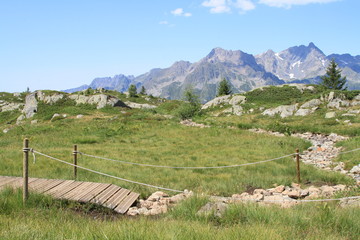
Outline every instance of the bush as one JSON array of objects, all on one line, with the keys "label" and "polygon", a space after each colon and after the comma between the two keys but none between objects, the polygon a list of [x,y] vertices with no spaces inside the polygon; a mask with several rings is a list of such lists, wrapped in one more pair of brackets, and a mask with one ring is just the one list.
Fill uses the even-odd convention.
[{"label": "bush", "polygon": [[199,96],[195,94],[192,88],[190,87],[189,87],[185,90],[184,95],[184,99],[186,102],[179,107],[177,114],[181,119],[187,119],[191,118],[196,115],[200,113],[201,107]]},{"label": "bush", "polygon": [[200,108],[196,106],[192,105],[188,103],[185,103],[181,105],[178,110],[177,115],[180,119],[184,120],[185,119],[189,119],[193,117],[199,113]]}]

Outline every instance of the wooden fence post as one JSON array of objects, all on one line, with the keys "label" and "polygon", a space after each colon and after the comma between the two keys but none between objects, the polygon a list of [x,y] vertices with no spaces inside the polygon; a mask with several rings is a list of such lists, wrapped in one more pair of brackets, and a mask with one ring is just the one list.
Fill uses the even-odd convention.
[{"label": "wooden fence post", "polygon": [[29,195],[28,188],[28,168],[29,150],[29,141],[26,137],[24,140],[23,147],[23,203],[25,204],[27,200]]},{"label": "wooden fence post", "polygon": [[73,156],[73,164],[75,165],[74,168],[74,180],[78,179],[77,178],[77,152],[78,154],[77,149],[77,145],[74,145]]},{"label": "wooden fence post", "polygon": [[296,164],[297,180],[297,181],[299,185],[301,181],[300,172],[300,159],[299,150],[297,147],[296,152]]}]

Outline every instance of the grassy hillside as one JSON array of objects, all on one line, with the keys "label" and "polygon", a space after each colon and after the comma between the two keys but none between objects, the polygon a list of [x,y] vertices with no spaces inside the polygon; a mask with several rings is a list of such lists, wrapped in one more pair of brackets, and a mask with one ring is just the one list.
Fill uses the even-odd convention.
[{"label": "grassy hillside", "polygon": [[[24,138],[30,138],[30,146],[36,150],[67,161],[72,162],[73,144],[77,144],[80,152],[130,162],[174,166],[221,166],[255,162],[291,154],[297,148],[304,150],[311,146],[308,142],[292,137],[290,133],[309,131],[327,133],[333,132],[351,136],[359,136],[360,120],[358,116],[352,118],[352,126],[324,118],[325,109],[321,109],[306,117],[295,117],[285,118],[262,116],[257,108],[262,106],[273,107],[284,103],[305,102],[324,93],[320,91],[312,94],[297,95],[296,90],[289,95],[281,96],[283,89],[277,94],[278,100],[270,103],[267,94],[248,96],[248,101],[243,107],[247,109],[255,108],[254,112],[240,116],[212,116],[221,108],[213,109],[195,117],[195,121],[210,124],[212,128],[197,128],[180,125],[176,115],[183,102],[141,97],[129,99],[134,102],[158,105],[156,109],[147,110],[106,107],[102,109],[89,105],[76,106],[74,101],[66,100],[50,105],[39,102],[38,114],[19,125],[14,124],[20,112],[0,112],[0,175],[22,176],[22,142]],[[336,203],[309,203],[289,209],[251,205],[232,205],[222,218],[197,216],[196,212],[208,201],[201,195],[208,194],[227,196],[256,188],[269,188],[276,184],[288,185],[295,181],[295,163],[291,157],[271,162],[243,167],[218,169],[172,169],[143,167],[79,156],[79,165],[124,178],[159,186],[181,190],[188,189],[195,192],[195,196],[178,205],[166,214],[155,217],[140,217],[132,218],[116,215],[110,211],[93,205],[55,200],[44,196],[31,194],[28,206],[23,206],[21,202],[21,191],[6,189],[0,193],[0,239],[212,239],[356,239],[360,234],[360,208],[341,208]],[[72,179],[72,167],[37,155],[36,163],[30,163],[30,177]],[[311,166],[301,164],[303,185],[341,184],[354,185],[353,180],[338,173],[318,170]],[[116,180],[79,170],[78,180],[113,183],[134,191],[145,197],[156,190]],[[289,133],[286,138],[252,133],[246,130],[255,127]],[[349,166],[358,164],[358,151],[338,157]],[[359,137],[354,137],[349,140],[338,144],[349,150],[359,147]],[[126,95],[114,92],[106,92],[127,101]],[[64,117],[51,118],[56,113],[68,115]],[[360,195],[359,189],[355,189],[350,195]],[[10,129],[8,133],[2,133],[5,128]],[[31,125],[31,120],[38,120]],[[85,116],[77,118],[80,113]]]}]

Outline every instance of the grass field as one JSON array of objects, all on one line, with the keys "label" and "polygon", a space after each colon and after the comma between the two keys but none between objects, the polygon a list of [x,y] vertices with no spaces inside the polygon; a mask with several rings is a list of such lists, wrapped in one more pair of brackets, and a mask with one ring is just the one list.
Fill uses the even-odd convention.
[{"label": "grass field", "polygon": [[[93,113],[81,119],[77,119],[70,117],[53,121],[40,119],[38,124],[31,125],[27,124],[16,127],[8,134],[2,134],[0,155],[2,162],[0,169],[0,175],[8,175],[21,176],[22,141],[25,137],[29,138],[31,147],[36,150],[61,159],[71,161],[73,144],[78,144],[79,151],[93,155],[126,161],[158,165],[179,166],[215,166],[232,165],[265,160],[294,153],[296,148],[303,150],[310,146],[307,142],[297,138],[289,137],[283,138],[265,135],[260,136],[245,130],[216,127],[203,129],[186,127],[178,124],[177,120],[168,120],[156,114],[135,110],[129,111],[124,114],[115,114],[106,110],[87,110]],[[122,164],[115,162],[79,156],[79,165],[124,178],[170,188],[182,190],[187,189],[197,192],[210,194],[227,195],[241,192],[251,187],[266,188],[271,187],[275,184],[289,184],[295,180],[295,165],[291,157],[267,163],[245,167],[218,169],[171,169],[144,167]],[[38,156],[35,164],[30,164],[30,176],[34,177],[72,179],[72,168],[61,163]],[[301,170],[304,182],[312,183],[323,182],[331,184],[344,183],[349,184],[353,181],[339,174],[323,172],[312,167],[304,165]],[[116,183],[139,192],[144,196],[155,190],[121,182],[79,170],[79,180],[106,182]],[[42,119],[41,112],[38,117]]]},{"label": "grass field", "polygon": [[[79,165],[127,179],[179,190],[189,189],[195,192],[195,197],[190,198],[161,216],[132,218],[116,215],[109,210],[92,205],[55,200],[45,196],[31,194],[27,206],[22,205],[21,190],[3,190],[0,194],[0,239],[222,239],[357,239],[360,234],[360,208],[340,208],[337,203],[314,203],[301,205],[288,209],[250,205],[232,205],[221,218],[196,216],[196,212],[208,201],[201,194],[209,194],[227,196],[253,188],[269,188],[276,184],[288,185],[295,181],[295,163],[291,157],[251,166],[219,169],[171,169],[142,167],[79,156]],[[93,106],[85,105],[77,107],[70,100],[52,106],[43,104],[35,116],[37,124],[30,124],[30,120],[19,126],[14,125],[18,113],[0,113],[0,130],[12,126],[7,135],[0,131],[0,175],[22,176],[22,143],[24,138],[29,138],[31,147],[40,152],[71,162],[73,144],[77,144],[80,152],[130,162],[175,166],[219,166],[255,162],[291,154],[297,148],[304,151],[311,143],[290,136],[280,137],[251,133],[246,128],[258,127],[285,132],[298,131],[335,132],[352,136],[358,136],[358,120],[354,118],[352,126],[345,126],[323,118],[322,113],[305,118],[275,119],[261,116],[257,113],[238,117],[212,117],[206,114],[198,117],[197,121],[212,124],[211,128],[194,128],[180,125],[178,118],[170,119],[163,114],[174,114],[182,103],[178,101],[165,101],[155,110],[133,110],[114,108],[97,109]],[[30,177],[72,179],[72,167],[38,155],[35,164],[30,163]],[[338,173],[322,171],[301,163],[303,185],[342,184],[353,185],[353,180]],[[79,169],[78,180],[114,183],[141,194],[143,198],[156,190],[97,175]],[[348,167],[358,163],[358,152],[340,155],[338,160],[346,162]],[[359,147],[359,137],[337,144],[349,150]],[[54,113],[67,114],[66,118],[51,119]],[[355,189],[350,195],[360,195],[360,189]],[[84,114],[83,118],[77,119],[76,114]]]},{"label": "grass field", "polygon": [[360,234],[360,208],[340,208],[335,203],[323,204],[311,204],[301,205],[288,209],[281,209],[277,207],[265,207],[254,205],[233,205],[226,212],[222,218],[197,216],[196,213],[201,206],[205,204],[206,200],[200,197],[194,197],[182,203],[164,215],[153,217],[142,217],[130,218],[125,216],[113,215],[107,210],[97,208],[91,205],[80,205],[75,203],[53,200],[49,198],[37,195],[31,195],[27,207],[22,206],[21,191],[5,190],[0,193],[0,239],[67,239],[71,240],[86,239],[238,239],[357,239]]}]

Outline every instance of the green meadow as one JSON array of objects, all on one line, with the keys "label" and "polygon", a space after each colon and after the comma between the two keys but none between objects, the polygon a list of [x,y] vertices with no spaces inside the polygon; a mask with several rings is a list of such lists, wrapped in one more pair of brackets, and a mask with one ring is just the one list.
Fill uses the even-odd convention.
[{"label": "green meadow", "polygon": [[[256,188],[270,188],[276,185],[289,185],[296,180],[296,171],[293,156],[261,164],[230,168],[208,169],[176,169],[139,166],[89,157],[80,154],[77,161],[80,166],[130,180],[178,190],[188,189],[194,192],[195,196],[183,202],[165,214],[153,217],[130,217],[119,215],[95,205],[56,200],[46,196],[31,194],[27,205],[23,207],[21,190],[6,189],[0,192],[0,239],[211,239],[357,239],[360,234],[360,208],[341,208],[337,202],[303,204],[287,209],[248,204],[231,206],[222,218],[197,216],[196,212],[208,201],[203,195],[229,196]],[[26,120],[22,125],[14,125],[19,112],[0,112],[0,175],[21,176],[23,139],[28,138],[32,149],[72,163],[73,144],[77,145],[80,152],[115,160],[156,165],[193,167],[204,166],[211,167],[251,163],[279,157],[294,153],[296,148],[304,150],[310,147],[310,143],[291,136],[292,133],[309,131],[327,133],[334,132],[353,137],[337,144],[347,150],[359,148],[359,118],[355,117],[351,126],[323,118],[324,109],[306,117],[293,117],[286,119],[264,117],[258,111],[240,117],[234,116],[213,117],[211,112],[206,112],[194,118],[197,122],[208,124],[210,128],[189,127],[180,124],[175,112],[185,103],[178,101],[160,101],[156,98],[151,98],[152,104],[157,104],[158,108],[150,110],[111,108],[98,109],[89,105],[75,106],[74,102],[68,100],[52,105],[39,104],[39,110],[34,119]],[[73,179],[73,167],[36,154],[36,161],[30,153],[29,177],[68,179]],[[354,181],[342,174],[320,170],[308,165],[301,164],[302,186],[332,184],[354,185]],[[148,197],[155,189],[110,178],[78,169],[78,180],[113,183],[141,194],[142,199]],[[348,168],[359,163],[359,151],[339,156],[337,160],[345,162]],[[277,137],[269,135],[251,133],[247,129],[257,127],[285,133],[287,137]],[[261,105],[261,99],[250,97],[249,106]],[[360,190],[355,188],[354,192],[340,194],[335,197],[360,195]],[[51,118],[56,113],[68,115],[64,117]],[[8,133],[2,133],[5,128],[10,128]],[[77,114],[83,114],[83,118],[77,118]],[[133,99],[141,103],[144,99]],[[29,124],[36,118],[37,123]]]}]

